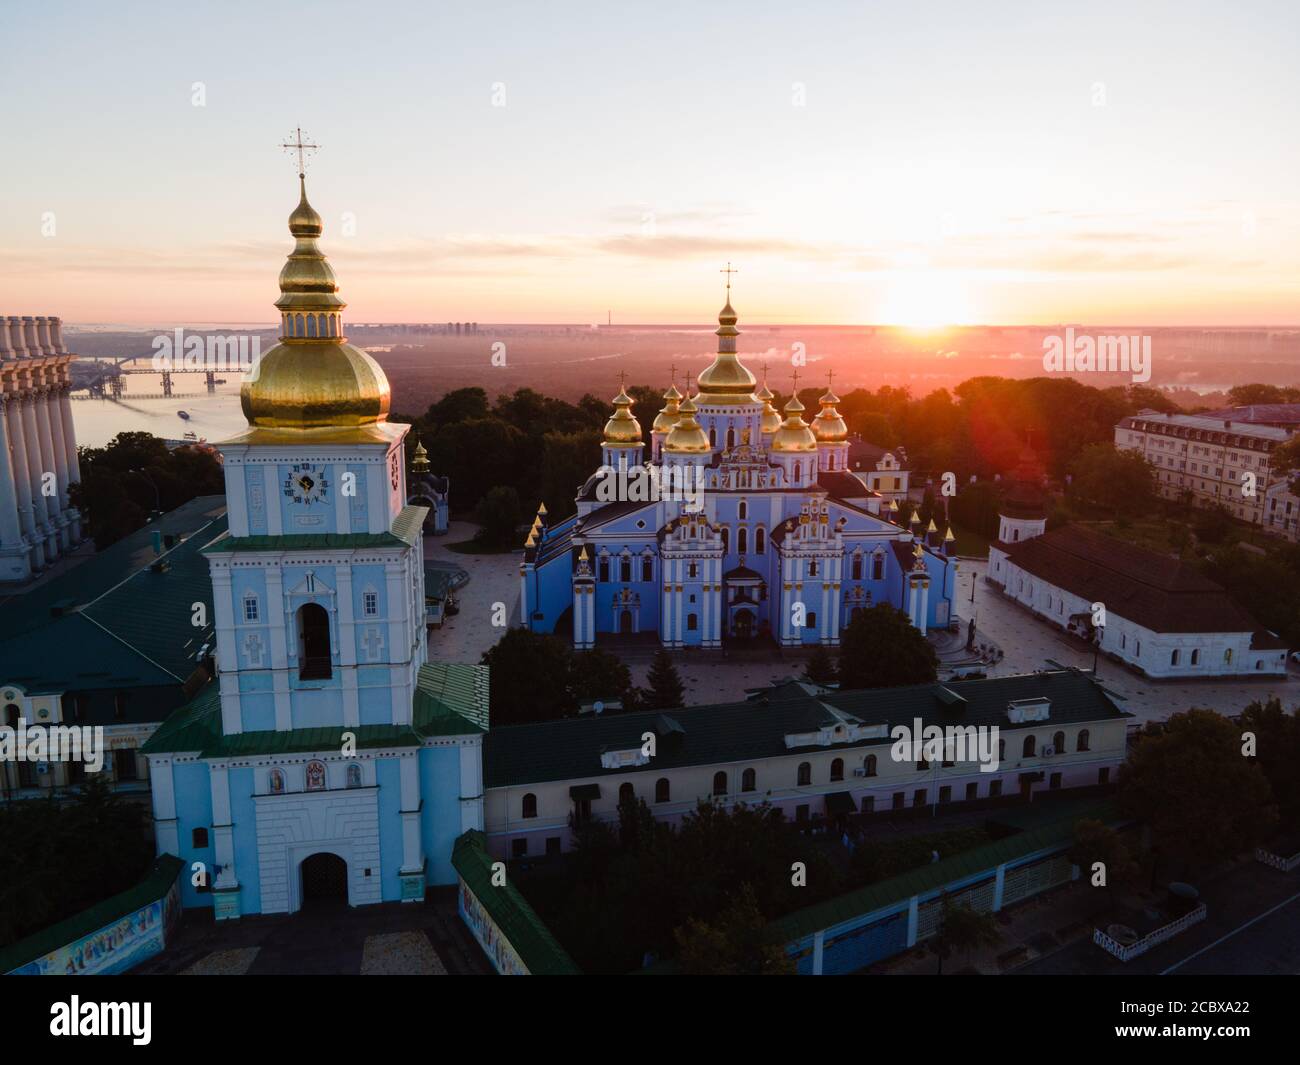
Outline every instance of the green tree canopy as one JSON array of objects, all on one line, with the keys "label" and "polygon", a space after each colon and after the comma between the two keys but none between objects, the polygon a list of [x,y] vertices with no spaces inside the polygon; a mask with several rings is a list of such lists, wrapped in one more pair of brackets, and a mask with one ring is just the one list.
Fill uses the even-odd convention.
[{"label": "green tree canopy", "polygon": [[839,677],[841,689],[847,690],[927,683],[937,679],[938,657],[933,647],[903,612],[888,604],[879,604],[856,615],[842,633],[839,660]]}]

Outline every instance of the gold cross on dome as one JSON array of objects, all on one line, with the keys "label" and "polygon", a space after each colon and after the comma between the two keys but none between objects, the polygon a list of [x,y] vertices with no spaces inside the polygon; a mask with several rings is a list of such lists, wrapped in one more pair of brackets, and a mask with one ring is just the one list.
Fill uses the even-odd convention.
[{"label": "gold cross on dome", "polygon": [[727,275],[726,285],[726,289],[729,297],[731,281],[731,275],[738,272],[738,269],[733,269],[728,261],[725,269],[718,271]]},{"label": "gold cross on dome", "polygon": [[319,146],[304,140],[301,128],[297,128],[295,132],[296,136],[294,142],[281,144],[282,149],[296,151],[298,158],[298,167],[300,179],[305,177],[305,164],[304,151],[317,151]]}]

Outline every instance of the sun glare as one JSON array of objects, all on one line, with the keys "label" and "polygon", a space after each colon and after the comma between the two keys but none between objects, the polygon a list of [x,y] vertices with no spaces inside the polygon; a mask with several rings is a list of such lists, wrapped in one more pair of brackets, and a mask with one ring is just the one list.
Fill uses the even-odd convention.
[{"label": "sun glare", "polygon": [[971,310],[965,285],[961,279],[948,274],[926,271],[909,271],[895,273],[889,283],[883,303],[877,317],[881,323],[901,326],[916,330],[931,330],[945,326],[968,324],[971,318]]}]

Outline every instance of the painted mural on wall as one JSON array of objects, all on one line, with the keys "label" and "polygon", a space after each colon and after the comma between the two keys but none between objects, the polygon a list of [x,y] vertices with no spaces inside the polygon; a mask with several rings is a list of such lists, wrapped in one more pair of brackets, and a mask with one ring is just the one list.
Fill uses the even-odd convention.
[{"label": "painted mural on wall", "polygon": [[529,971],[510,943],[485,908],[462,879],[460,883],[459,904],[460,915],[498,972],[503,975],[529,975]]},{"label": "painted mural on wall", "polygon": [[166,895],[84,937],[63,946],[14,970],[12,975],[108,975],[122,972],[160,952],[180,913],[179,883],[174,883]]}]

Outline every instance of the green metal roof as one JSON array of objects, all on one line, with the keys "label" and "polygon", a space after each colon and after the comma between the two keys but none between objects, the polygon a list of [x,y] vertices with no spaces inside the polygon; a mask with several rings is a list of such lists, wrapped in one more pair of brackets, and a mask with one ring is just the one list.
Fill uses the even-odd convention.
[{"label": "green metal roof", "polygon": [[224,515],[227,503],[223,494],[195,498],[101,551],[94,554],[63,572],[33,587],[0,595],[0,637],[23,631],[50,618],[50,608],[61,604],[65,610],[75,605],[90,603],[115,587],[128,575],[149,566],[158,557],[153,547],[154,532],[161,536],[190,537]]},{"label": "green metal roof", "polygon": [[494,886],[491,881],[493,860],[486,850],[485,838],[482,832],[471,830],[458,838],[453,848],[452,863],[463,881],[470,888],[522,960],[532,975],[581,975],[581,971],[538,916],[508,876],[503,886]]},{"label": "green metal roof", "polygon": [[408,505],[397,515],[389,531],[378,533],[346,533],[259,535],[241,537],[225,536],[207,548],[207,553],[264,552],[276,552],[306,550],[340,550],[413,546],[422,534],[422,524],[428,508]]},{"label": "green metal roof", "polygon": [[[216,507],[195,500],[127,539],[144,538],[147,548],[116,551],[118,545],[72,569],[49,584],[56,591],[34,597],[35,592],[8,600],[0,614],[10,626],[18,618],[26,624],[0,633],[0,683],[18,683],[30,692],[89,691],[111,688],[174,687],[186,681],[197,668],[199,650],[212,640],[213,597],[202,547],[227,529],[223,503]],[[153,551],[151,530],[156,528],[163,534],[186,537],[159,556]],[[196,602],[205,605],[205,625],[197,627],[192,624]],[[139,720],[159,720],[164,715],[152,706],[148,716]],[[162,562],[158,573],[150,567]]]},{"label": "green metal roof", "polygon": [[79,913],[0,950],[0,974],[8,973],[65,945],[84,937],[165,896],[186,864],[176,856],[165,854],[156,858],[147,876],[138,884]]},{"label": "green metal roof", "polygon": [[1113,800],[1101,799],[1087,806],[1080,806],[1074,815],[1039,828],[1000,839],[792,913],[769,924],[766,931],[773,941],[789,943],[862,916],[938,890],[951,883],[986,872],[991,874],[999,865],[1060,844],[1072,838],[1078,820],[1088,818],[1113,823],[1119,816]]},{"label": "green metal roof", "polygon": [[[837,712],[869,725],[909,725],[918,717],[925,725],[996,726],[1005,732],[1127,717],[1089,676],[1072,669],[1010,677],[846,692],[820,692],[811,685],[794,682],[774,686],[753,700],[671,710],[671,730],[656,711],[595,716],[493,728],[484,740],[485,784],[488,788],[642,772],[783,756],[797,751],[786,746],[785,737],[843,723]],[[639,748],[645,731],[655,732],[661,740],[651,765],[603,769],[601,752]],[[1050,721],[1012,724],[1005,717],[1009,701],[1040,696],[1051,700]],[[888,737],[803,750],[850,750],[892,744]],[[963,697],[955,702],[938,697],[944,689]]]},{"label": "green metal roof", "polygon": [[284,754],[342,749],[344,732],[353,734],[357,749],[367,749],[420,746],[427,737],[470,735],[486,730],[488,709],[487,667],[482,665],[426,664],[419,671],[413,705],[414,726],[386,724],[254,731],[225,736],[221,730],[219,684],[209,682],[190,703],[173,713],[141,749],[148,755],[169,752],[196,752],[205,759],[262,754]]}]

